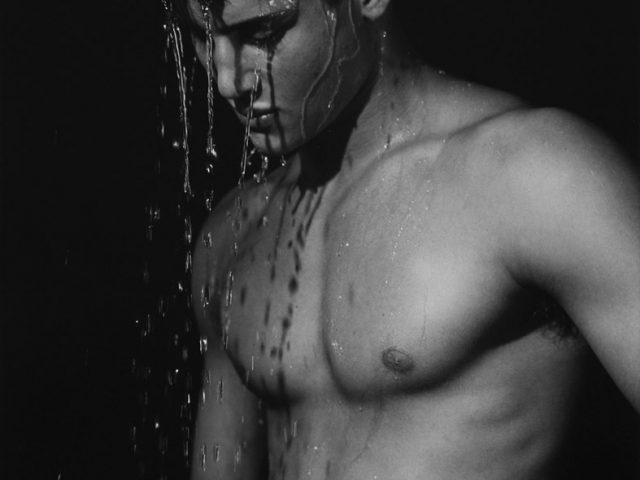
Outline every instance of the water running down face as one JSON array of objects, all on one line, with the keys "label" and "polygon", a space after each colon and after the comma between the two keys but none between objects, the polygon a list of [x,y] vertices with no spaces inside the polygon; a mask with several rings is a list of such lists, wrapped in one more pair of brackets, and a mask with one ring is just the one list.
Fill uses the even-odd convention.
[{"label": "water running down face", "polygon": [[[375,62],[375,49],[367,48],[369,31],[357,0],[343,0],[330,5],[324,0],[227,0],[219,7],[203,5],[199,0],[187,0],[193,40],[199,61],[206,69],[208,56],[219,93],[229,102],[241,122],[247,123],[251,93],[257,78],[253,115],[250,124],[250,134],[253,144],[260,152],[270,155],[283,155],[295,150],[314,138],[343,111],[362,87]],[[207,48],[208,38],[213,42],[213,48]]]}]

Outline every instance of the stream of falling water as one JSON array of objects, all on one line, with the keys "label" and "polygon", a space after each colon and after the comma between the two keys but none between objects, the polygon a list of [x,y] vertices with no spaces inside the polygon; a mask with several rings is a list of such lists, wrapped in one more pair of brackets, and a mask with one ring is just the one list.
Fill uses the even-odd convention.
[{"label": "stream of falling water", "polygon": [[241,164],[241,170],[238,184],[239,190],[243,189],[249,158],[253,152],[249,153],[250,141],[251,121],[253,120],[254,108],[254,104],[256,95],[260,80],[260,70],[255,68],[254,75],[254,79],[250,95],[249,111],[248,112],[244,133],[242,157]]},{"label": "stream of falling water", "polygon": [[210,9],[208,5],[202,4],[202,10],[203,16],[206,26],[206,47],[207,57],[206,62],[207,84],[207,111],[208,123],[206,153],[212,157],[217,159],[217,154],[215,145],[213,132],[214,112],[214,101],[215,89],[214,82],[215,78],[214,71],[213,59],[214,43],[212,25],[212,18]]},{"label": "stream of falling water", "polygon": [[[195,203],[199,198],[198,176],[190,174],[197,171],[199,155],[190,151],[190,111],[194,94],[194,72],[196,61],[192,64],[186,59],[182,33],[170,0],[161,1],[165,13],[163,63],[171,76],[165,77],[160,88],[160,110],[178,111],[177,124],[159,113],[159,135],[172,147],[156,165],[157,193],[146,207],[147,221],[146,229],[147,255],[142,276],[146,292],[142,310],[135,321],[140,334],[140,350],[132,360],[131,370],[138,380],[140,412],[130,429],[131,446],[138,463],[138,479],[154,479],[183,478],[190,467],[193,416],[197,402],[192,401],[197,385],[192,376],[194,360],[202,357],[208,347],[206,338],[198,338],[194,334],[191,306],[190,277],[192,269],[192,248],[199,219],[192,219],[192,212],[203,208]],[[231,216],[233,236],[233,254],[237,255],[241,225],[245,212],[242,197],[250,172],[256,184],[265,184],[271,158],[261,153],[259,166],[251,164],[256,152],[251,143],[251,126],[254,104],[260,87],[261,71],[255,68],[239,165],[240,173],[236,187],[235,213]],[[216,92],[211,13],[208,7],[202,7],[207,23],[206,103],[207,121],[204,169],[207,176],[211,176],[218,153],[214,138],[214,103]],[[227,313],[232,305],[234,276],[230,269],[223,283],[223,323],[227,332],[230,319]],[[208,461],[217,462],[221,454],[218,446],[193,445],[196,460],[204,470]],[[177,198],[167,191],[160,177],[172,174],[174,164],[181,184]],[[205,372],[200,393],[204,404],[208,392],[215,388],[215,372]],[[204,195],[204,212],[210,212],[214,206],[213,189]],[[205,248],[211,248],[214,241],[210,232],[201,238]],[[218,403],[223,401],[224,386],[220,380],[217,386]],[[166,263],[172,264],[179,258],[180,268],[167,273]],[[175,105],[172,96],[167,96],[169,79],[176,92]],[[235,452],[236,465],[241,463],[241,449]],[[181,160],[177,165],[169,162],[181,153]],[[207,291],[205,295],[207,303],[211,292]],[[268,201],[268,187],[263,197]],[[163,242],[170,244],[169,253]],[[280,165],[287,164],[283,156]]]},{"label": "stream of falling water", "polygon": [[[160,88],[159,120],[158,133],[173,148],[161,155],[155,169],[156,193],[146,207],[147,224],[145,232],[147,251],[142,278],[146,294],[135,323],[140,333],[140,351],[132,358],[131,370],[138,382],[139,412],[129,431],[132,450],[138,465],[138,479],[152,479],[185,478],[190,467],[193,417],[198,402],[193,400],[198,383],[192,375],[199,375],[199,362],[208,347],[206,339],[196,337],[191,310],[190,281],[194,230],[200,224],[192,219],[193,212],[209,213],[214,206],[213,190],[207,190],[212,179],[191,178],[192,160],[202,159],[206,176],[210,178],[218,154],[214,140],[214,125],[215,73],[212,59],[213,47],[213,32],[208,28],[206,79],[207,130],[204,156],[192,154],[190,147],[190,111],[194,97],[195,57],[193,64],[186,58],[182,32],[174,13],[170,0],[161,0],[165,15],[163,61],[167,73]],[[240,163],[240,177],[237,182],[238,206],[234,221],[234,235],[238,234],[242,212],[240,194],[244,187],[253,154],[249,125],[245,128]],[[253,177],[258,184],[265,180],[270,159],[262,154],[259,167]],[[233,273],[229,272],[225,282],[226,292],[224,303],[227,311],[233,300]],[[203,377],[202,403],[216,381],[210,371]],[[253,105],[259,85],[260,72],[256,70],[252,89],[248,123],[253,116]],[[194,446],[196,457],[206,469],[206,446]],[[181,179],[179,191],[168,191],[176,172]],[[211,446],[209,454],[213,462],[218,460],[220,453],[218,446]],[[214,240],[210,232],[202,238],[205,248],[211,248]],[[200,190],[192,190],[192,183],[202,184],[203,206],[196,203],[200,197]],[[168,82],[175,85],[175,95],[168,95]],[[217,401],[222,402],[223,385],[219,384]],[[177,123],[170,114],[177,105]],[[174,164],[177,154],[181,154],[182,162]],[[175,262],[183,253],[182,262]],[[233,252],[237,252],[237,240]]]},{"label": "stream of falling water", "polygon": [[[132,360],[131,370],[138,382],[139,413],[130,430],[130,440],[138,468],[138,479],[184,478],[190,461],[191,428],[194,409],[192,397],[194,391],[193,366],[199,347],[194,339],[191,313],[189,279],[192,267],[192,248],[194,227],[192,212],[196,211],[190,175],[191,160],[189,114],[194,87],[195,57],[186,61],[183,36],[169,0],[163,0],[162,5],[165,15],[162,59],[166,72],[174,75],[164,75],[160,89],[158,134],[172,147],[159,152],[155,172],[155,195],[146,208],[147,215],[145,261],[142,276],[145,292],[142,308],[135,321],[140,333],[140,348]],[[168,82],[173,77],[177,96],[168,96]],[[174,111],[176,106],[178,111],[177,122],[170,120],[166,109]],[[174,182],[177,173],[180,182]]]},{"label": "stream of falling water", "polygon": [[185,195],[189,197],[192,195],[189,168],[190,164],[189,143],[189,126],[187,100],[187,75],[183,60],[184,56],[184,48],[182,34],[180,27],[174,17],[170,4],[165,1],[164,3],[169,19],[167,23],[169,32],[167,39],[171,47],[175,64],[179,91],[180,109],[180,117],[183,129],[182,134],[182,148],[184,152],[184,180],[183,187]]}]

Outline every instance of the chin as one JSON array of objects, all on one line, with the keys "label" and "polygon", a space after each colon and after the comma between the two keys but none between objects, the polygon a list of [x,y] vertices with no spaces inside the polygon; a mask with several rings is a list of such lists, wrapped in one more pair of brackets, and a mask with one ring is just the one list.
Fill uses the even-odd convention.
[{"label": "chin", "polygon": [[254,147],[259,153],[272,157],[286,156],[299,149],[303,144],[302,140],[291,139],[291,141],[279,135],[275,135],[266,133],[255,132],[251,134],[251,140]]}]

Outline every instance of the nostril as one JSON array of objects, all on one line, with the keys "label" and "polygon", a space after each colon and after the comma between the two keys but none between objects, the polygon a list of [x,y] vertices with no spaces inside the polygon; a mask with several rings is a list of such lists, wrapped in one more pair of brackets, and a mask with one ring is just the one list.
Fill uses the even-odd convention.
[{"label": "nostril", "polygon": [[261,94],[262,90],[262,83],[259,70],[254,70],[253,72],[246,74],[243,80],[243,85],[241,91],[244,97],[244,94],[251,95],[255,90],[255,96],[257,97]]},{"label": "nostril", "polygon": [[246,112],[250,109],[252,91],[255,99],[259,98],[262,92],[262,82],[258,72],[251,75],[252,76],[247,75],[251,80],[251,82],[247,81],[234,102],[236,110],[242,112]]}]

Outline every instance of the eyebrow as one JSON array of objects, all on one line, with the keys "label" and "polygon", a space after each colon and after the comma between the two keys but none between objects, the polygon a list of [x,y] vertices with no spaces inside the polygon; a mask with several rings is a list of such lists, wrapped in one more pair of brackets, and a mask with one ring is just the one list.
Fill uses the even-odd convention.
[{"label": "eyebrow", "polygon": [[[210,16],[213,20],[214,26],[213,31],[220,34],[227,34],[232,31],[255,26],[268,21],[275,20],[285,17],[298,14],[297,5],[295,7],[283,8],[278,10],[261,13],[235,22],[230,24],[225,24],[219,16],[210,11]],[[201,25],[201,20],[194,18],[193,12],[189,11],[188,20],[189,27],[193,30],[195,30],[201,34],[206,34],[206,26]]]},{"label": "eyebrow", "polygon": [[230,24],[225,24],[221,22],[221,26],[217,25],[215,28],[216,31],[224,34],[234,30],[253,27],[270,21],[292,16],[293,15],[297,15],[297,10],[293,8],[284,8],[279,10],[262,13],[258,15],[244,19],[238,21]]}]

